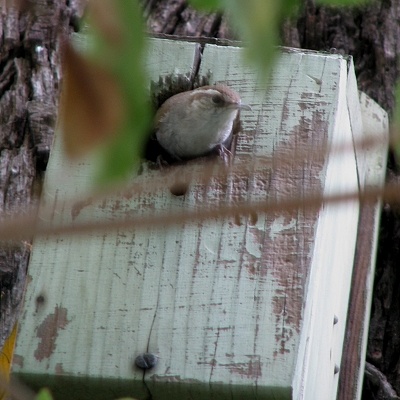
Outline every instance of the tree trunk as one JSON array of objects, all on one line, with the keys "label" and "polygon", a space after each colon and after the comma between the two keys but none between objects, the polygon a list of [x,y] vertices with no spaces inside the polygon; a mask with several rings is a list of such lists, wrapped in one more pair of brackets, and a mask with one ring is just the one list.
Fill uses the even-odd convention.
[{"label": "tree trunk", "polygon": [[[37,0],[31,3],[27,1],[18,1],[12,6],[10,1],[0,0],[0,213],[8,214],[25,210],[38,198],[41,171],[45,168],[52,139],[58,101],[61,75],[60,62],[60,41],[73,27],[73,23],[83,13],[79,1]],[[2,242],[0,248],[0,348],[12,330],[17,318],[24,292],[27,268],[30,252],[31,242],[24,242],[11,244]]]}]

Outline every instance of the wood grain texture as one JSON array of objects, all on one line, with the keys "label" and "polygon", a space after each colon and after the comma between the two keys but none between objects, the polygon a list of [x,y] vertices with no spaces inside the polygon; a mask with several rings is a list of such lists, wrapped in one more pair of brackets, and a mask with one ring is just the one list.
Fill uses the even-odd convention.
[{"label": "wood grain texture", "polygon": [[[335,399],[338,379],[337,372],[341,359],[350,284],[353,262],[358,216],[358,204],[354,202],[334,206],[327,204],[320,211],[310,268],[310,274],[304,310],[304,326],[300,340],[298,360],[294,382],[294,398],[308,399],[313,398]],[[330,156],[326,171],[324,193],[343,192],[354,189],[358,185],[357,170],[354,153],[350,152]],[[335,120],[333,127],[331,146],[333,151],[338,144],[348,141],[353,135],[350,123],[350,111],[348,107],[347,91],[348,87],[347,65],[342,64],[337,89],[340,94],[337,98]]]},{"label": "wood grain texture", "polygon": [[[333,206],[323,206],[319,212],[301,209],[293,213],[260,214],[139,231],[106,232],[85,237],[46,238],[35,241],[30,270],[31,277],[16,351],[15,374],[28,376],[39,385],[50,375],[58,382],[80,382],[85,377],[85,389],[92,390],[103,378],[111,382],[100,398],[106,398],[109,393],[145,398],[150,392],[154,399],[171,398],[282,398],[310,399],[310,392],[322,398],[335,398],[337,383],[334,366],[340,363],[358,219],[358,203]],[[301,196],[312,191],[328,194],[358,189],[356,160],[353,151],[341,156],[322,158],[312,150],[327,144],[333,148],[352,139],[347,93],[349,60],[341,56],[287,50],[282,53],[273,71],[268,89],[258,82],[259,72],[244,64],[241,48],[205,45],[198,76],[207,76],[211,83],[225,83],[237,91],[253,111],[242,113],[242,127],[237,136],[234,162],[245,161],[252,172],[248,178],[245,173],[229,174],[226,179],[214,178],[206,185],[193,182],[185,196],[174,196],[167,190],[137,198],[117,197],[98,202],[90,201],[67,208],[67,199],[84,194],[90,186],[91,164],[71,165],[64,159],[60,141],[57,136],[49,164],[42,204],[52,205],[52,212],[40,217],[53,223],[127,217],[149,213],[169,212],[243,202]],[[151,79],[157,81],[157,74],[191,74],[197,45],[153,39],[148,62]],[[145,373],[131,367],[135,356],[148,350],[160,357],[157,367]],[[293,157],[293,163],[252,171],[253,156]],[[117,382],[132,382],[131,392],[118,391]],[[300,163],[292,156],[303,152],[309,155]],[[74,392],[74,398],[90,398],[89,394]],[[333,325],[335,314],[340,324]]]},{"label": "wood grain texture", "polygon": [[[346,337],[344,345],[338,393],[338,399],[360,399],[362,394],[362,388],[368,332],[376,260],[377,244],[381,207],[381,202],[378,198],[374,204],[362,204],[357,237],[357,243],[349,304],[349,310],[346,325]],[[380,147],[363,148],[364,159],[359,160],[365,164],[362,169],[363,173],[360,177],[360,183],[361,187],[370,186],[382,186],[384,181],[389,132],[388,119],[387,113],[377,104],[365,94],[360,93],[360,106],[362,118],[362,135],[366,137],[373,136],[380,139]]]}]

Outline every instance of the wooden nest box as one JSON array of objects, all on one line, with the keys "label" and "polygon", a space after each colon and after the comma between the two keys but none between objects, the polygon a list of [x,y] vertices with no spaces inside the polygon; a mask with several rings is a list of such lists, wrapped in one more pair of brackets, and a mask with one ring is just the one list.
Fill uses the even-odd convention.
[{"label": "wooden nest box", "polygon": [[[259,72],[242,62],[242,48],[207,44],[202,48],[196,43],[150,38],[148,69],[151,80],[156,83],[171,75],[207,77],[209,83],[223,83],[236,90],[252,109],[241,114],[241,129],[236,138],[231,172],[202,183],[192,182],[184,196],[176,196],[168,190],[132,197],[116,197],[70,206],[69,199],[85,195],[91,164],[71,165],[63,156],[60,140],[57,136],[48,166],[42,200],[55,211],[48,217],[54,223],[123,219],[135,216],[185,212],[231,205],[270,203],[276,206],[270,212],[256,211],[229,217],[191,221],[171,226],[142,229],[129,228],[80,236],[38,238],[34,243],[29,269],[30,275],[13,364],[13,373],[36,387],[50,386],[57,399],[114,399],[125,395],[140,399],[335,399],[348,377],[352,379],[355,399],[360,393],[380,202],[368,207],[369,218],[364,230],[364,255],[361,272],[356,250],[363,210],[358,200],[312,206],[302,205],[279,210],[276,205],[320,195],[329,196],[359,191],[383,184],[388,130],[386,113],[365,95],[358,93],[352,58],[292,49],[283,49],[272,72],[268,87],[260,86]],[[153,368],[144,371],[134,365],[135,357],[150,352],[158,361]],[[356,150],[354,145],[371,136],[380,145]],[[356,287],[351,285],[353,273],[362,275]],[[146,171],[136,179],[143,179],[143,174],[157,176],[161,171]],[[357,345],[342,353],[353,337]],[[348,298],[357,299],[357,313]],[[350,328],[353,336],[345,337]],[[349,352],[353,358],[349,366]]]}]

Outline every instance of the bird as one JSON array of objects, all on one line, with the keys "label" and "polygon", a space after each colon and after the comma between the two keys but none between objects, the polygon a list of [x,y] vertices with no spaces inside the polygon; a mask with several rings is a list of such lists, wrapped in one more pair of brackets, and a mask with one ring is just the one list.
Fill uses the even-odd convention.
[{"label": "bird", "polygon": [[216,150],[221,151],[226,150],[225,144],[230,143],[234,123],[240,110],[251,110],[250,106],[242,103],[239,94],[224,84],[202,86],[193,90],[178,93],[166,100],[156,112],[154,126],[156,139],[163,149],[175,160],[184,160],[204,156]]}]

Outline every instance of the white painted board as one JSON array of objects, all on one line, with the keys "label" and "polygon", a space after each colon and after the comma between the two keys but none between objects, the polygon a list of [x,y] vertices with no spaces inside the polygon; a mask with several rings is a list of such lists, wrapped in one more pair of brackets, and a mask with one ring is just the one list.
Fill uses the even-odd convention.
[{"label": "white painted board", "polygon": [[[96,398],[109,398],[128,394],[140,399],[151,393],[154,399],[171,398],[222,399],[334,398],[337,382],[333,365],[340,363],[344,324],[333,325],[334,314],[344,322],[356,237],[359,204],[354,202],[335,206],[325,205],[318,211],[305,209],[192,223],[159,229],[106,232],[85,237],[62,237],[35,240],[29,271],[30,276],[13,365],[14,373],[41,386],[45,382],[75,390],[73,398],[90,398],[95,388],[102,387]],[[248,179],[244,172],[230,175],[224,180],[212,180],[207,186],[194,183],[184,197],[175,197],[168,191],[136,198],[114,198],[67,208],[67,200],[86,191],[92,166],[86,163],[73,166],[63,157],[60,138],[56,137],[46,176],[43,203],[53,205],[53,214],[41,217],[57,222],[111,219],[142,214],[213,207],[225,202],[229,204],[252,200],[271,200],[302,196],[317,190],[328,194],[357,189],[357,169],[354,152],[338,157],[323,157],[312,150],[327,144],[333,148],[343,141],[352,142],[352,132],[347,104],[348,60],[340,55],[284,50],[277,61],[268,89],[259,83],[257,71],[244,64],[240,48],[205,45],[199,73],[214,83],[225,83],[239,92],[244,102],[251,105],[252,111],[242,113],[242,129],[237,139],[234,163],[244,162],[250,165],[256,156],[308,154],[305,159],[254,171]],[[165,40],[151,40],[152,46],[148,63],[151,78],[157,82],[157,74],[191,73],[197,45]],[[160,357],[157,366],[145,373],[131,367],[134,356],[149,350]],[[313,386],[316,397],[306,397]]]}]

